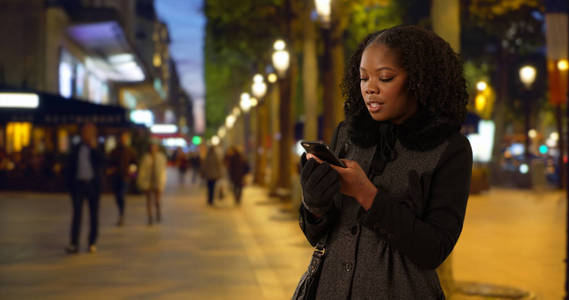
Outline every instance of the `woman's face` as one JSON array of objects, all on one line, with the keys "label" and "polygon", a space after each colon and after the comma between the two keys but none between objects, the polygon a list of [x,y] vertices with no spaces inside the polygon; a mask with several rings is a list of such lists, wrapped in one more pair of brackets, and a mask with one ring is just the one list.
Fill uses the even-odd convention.
[{"label": "woman's face", "polygon": [[377,121],[390,121],[396,124],[400,124],[417,111],[417,101],[408,97],[406,86],[407,80],[407,74],[405,70],[399,66],[397,53],[381,43],[374,43],[364,50],[360,64],[360,85],[361,93],[367,108],[372,118]]}]

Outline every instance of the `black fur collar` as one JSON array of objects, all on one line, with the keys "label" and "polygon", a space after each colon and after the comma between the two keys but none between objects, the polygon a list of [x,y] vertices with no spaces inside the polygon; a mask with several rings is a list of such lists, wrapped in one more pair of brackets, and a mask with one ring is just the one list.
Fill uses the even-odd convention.
[{"label": "black fur collar", "polygon": [[396,134],[398,139],[402,144],[405,147],[412,150],[425,151],[430,150],[436,147],[446,140],[451,134],[460,130],[460,125],[453,122],[449,119],[444,117],[434,115],[434,114],[420,111],[400,125],[396,126]]},{"label": "black fur collar", "polygon": [[[374,121],[366,111],[367,119],[363,115],[361,120],[347,119],[348,129],[352,142],[361,147],[366,147],[376,145],[376,150],[373,158],[371,164],[370,172],[375,175],[381,174],[388,162],[395,160],[397,156],[395,148],[396,140],[399,140],[404,147],[411,150],[420,151],[427,151],[432,149],[439,145],[453,133],[459,130],[460,126],[445,118],[429,113],[423,111],[419,111],[402,124],[398,125],[388,122],[380,122]],[[368,127],[362,127],[366,123]]]},{"label": "black fur collar", "polygon": [[363,110],[346,119],[348,133],[352,142],[357,145],[365,148],[376,145],[383,149],[386,158],[390,156],[388,154],[389,150],[393,149],[396,138],[401,142],[403,146],[411,150],[426,151],[434,148],[439,145],[453,133],[460,130],[460,125],[453,122],[450,119],[424,111],[419,111],[400,125],[395,125],[389,122],[378,122],[372,119],[367,110]]}]

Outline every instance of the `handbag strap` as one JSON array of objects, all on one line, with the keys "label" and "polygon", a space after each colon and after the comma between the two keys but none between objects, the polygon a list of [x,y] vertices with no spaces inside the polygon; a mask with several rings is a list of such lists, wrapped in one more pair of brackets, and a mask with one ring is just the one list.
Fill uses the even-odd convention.
[{"label": "handbag strap", "polygon": [[322,254],[324,254],[326,249],[326,243],[328,235],[327,232],[318,242],[314,248],[315,252],[319,252]]}]

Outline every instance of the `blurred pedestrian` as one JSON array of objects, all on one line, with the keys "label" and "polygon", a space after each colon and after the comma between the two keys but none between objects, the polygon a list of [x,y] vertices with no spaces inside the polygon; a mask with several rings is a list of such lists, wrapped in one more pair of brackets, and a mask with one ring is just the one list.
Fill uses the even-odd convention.
[{"label": "blurred pedestrian", "polygon": [[197,179],[198,181],[199,179],[199,175],[201,167],[201,159],[199,151],[195,151],[190,154],[190,163],[192,171],[192,183],[195,183]]},{"label": "blurred pedestrian", "polygon": [[235,201],[237,205],[241,205],[241,199],[242,191],[244,184],[244,179],[245,175],[249,172],[249,166],[245,158],[236,146],[232,146],[228,148],[228,149],[224,158],[224,162],[228,172],[230,180]]},{"label": "blurred pedestrian", "polygon": [[448,43],[432,32],[416,26],[398,26],[371,34],[363,40],[350,60],[342,86],[345,97],[345,119],[337,128],[331,143],[332,149],[344,161],[346,169],[323,162],[313,155],[306,155],[301,175],[303,195],[300,226],[310,243],[325,251],[313,299],[445,299],[436,270],[451,252],[461,233],[469,191],[472,168],[472,150],[467,138],[459,130],[465,119],[468,101],[462,64]]},{"label": "blurred pedestrian", "polygon": [[108,174],[110,177],[111,184],[119,212],[119,218],[118,216],[117,226],[121,226],[124,224],[125,202],[125,197],[127,192],[130,175],[130,168],[132,164],[136,164],[136,156],[134,150],[129,145],[130,136],[128,132],[121,133],[118,146],[111,151],[108,161]]},{"label": "blurred pedestrian", "polygon": [[104,170],[104,155],[97,145],[97,133],[95,125],[91,123],[86,123],[81,129],[81,142],[73,148],[68,158],[67,167],[67,182],[71,197],[73,210],[71,226],[71,238],[70,245],[64,249],[69,253],[77,253],[79,248],[79,240],[83,202],[87,199],[89,209],[90,221],[90,231],[88,239],[88,251],[92,253],[96,252],[96,245],[98,234],[98,216],[102,177]]},{"label": "blurred pedestrian", "polygon": [[156,211],[156,222],[161,222],[161,215],[160,202],[161,194],[165,187],[166,183],[166,175],[167,159],[165,154],[160,151],[159,146],[157,142],[152,142],[150,145],[149,150],[143,157],[141,161],[137,181],[138,186],[141,190],[145,191],[147,200],[147,206],[148,226],[153,224],[152,211],[152,207],[154,204]]},{"label": "blurred pedestrian", "polygon": [[179,175],[179,181],[182,186],[185,182],[185,177],[188,167],[189,164],[188,157],[182,148],[177,148],[174,159],[175,161],[175,165],[177,166]]},{"label": "blurred pedestrian", "polygon": [[214,146],[209,146],[203,163],[201,167],[201,172],[203,176],[207,183],[208,196],[207,201],[207,205],[212,206],[213,205],[214,195],[216,183],[221,177],[222,173],[222,164]]}]

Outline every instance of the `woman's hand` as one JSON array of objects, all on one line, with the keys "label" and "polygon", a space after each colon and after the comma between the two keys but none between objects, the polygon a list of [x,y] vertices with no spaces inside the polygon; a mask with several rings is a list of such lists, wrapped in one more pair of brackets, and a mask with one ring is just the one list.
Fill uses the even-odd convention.
[{"label": "woman's hand", "polygon": [[[341,159],[346,166],[346,168],[330,165],[335,170],[340,174],[340,193],[350,196],[356,199],[364,209],[369,210],[372,205],[377,192],[377,188],[373,184],[367,177],[363,170],[356,161],[344,159]],[[319,162],[323,162],[312,154],[307,154],[307,159],[314,158]]]}]

